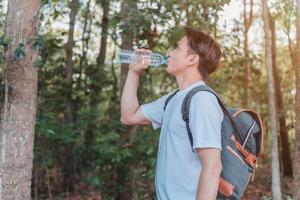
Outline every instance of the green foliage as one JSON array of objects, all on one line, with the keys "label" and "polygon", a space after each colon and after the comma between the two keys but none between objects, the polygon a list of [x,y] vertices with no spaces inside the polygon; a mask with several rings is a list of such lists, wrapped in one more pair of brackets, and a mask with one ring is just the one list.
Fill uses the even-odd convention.
[{"label": "green foliage", "polygon": [[92,176],[88,176],[86,179],[86,183],[87,183],[97,189],[100,189],[102,184],[104,184],[100,181],[102,180],[97,176],[91,175]]},{"label": "green foliage", "polygon": [[38,59],[34,61],[33,65],[34,67],[38,67],[42,65],[43,62],[41,58],[39,57]]},{"label": "green foliage", "polygon": [[1,36],[0,39],[0,46],[1,46],[5,49],[3,50],[7,50],[8,47],[11,41],[12,40],[4,37],[6,36]]},{"label": "green foliage", "polygon": [[293,200],[293,198],[291,196],[287,195],[286,200]]},{"label": "green foliage", "polygon": [[176,43],[185,35],[185,31],[184,31],[183,27],[174,27],[170,29],[167,34],[168,44],[173,48],[177,47],[176,46]]},{"label": "green foliage", "polygon": [[264,195],[262,199],[265,200],[270,200],[270,198],[269,197]]},{"label": "green foliage", "polygon": [[31,48],[35,50],[40,50],[45,46],[44,42],[43,37],[39,35],[37,38],[31,39],[27,42],[29,43]]},{"label": "green foliage", "polygon": [[[67,145],[74,145],[74,157],[76,168],[76,184],[86,184],[96,191],[101,192],[103,199],[110,199],[124,188],[120,184],[117,176],[120,169],[126,169],[126,180],[130,181],[131,177],[130,170],[134,170],[134,179],[136,186],[137,199],[154,198],[152,184],[154,179],[157,150],[159,139],[159,130],[154,130],[150,127],[126,127],[120,123],[120,92],[123,79],[121,66],[117,64],[111,65],[113,53],[117,54],[122,41],[123,34],[129,31],[133,38],[124,38],[133,40],[132,48],[145,47],[165,54],[173,49],[176,43],[184,34],[183,25],[188,25],[215,34],[223,48],[224,55],[220,69],[211,76],[210,83],[221,95],[229,107],[242,107],[245,66],[246,62],[251,66],[251,76],[249,102],[249,108],[258,110],[266,122],[268,115],[266,77],[263,68],[263,57],[260,52],[250,50],[249,58],[245,59],[242,41],[242,35],[243,21],[237,21],[230,32],[226,33],[221,30],[217,23],[224,5],[228,4],[230,0],[189,0],[185,1],[169,0],[155,0],[131,1],[136,4],[136,9],[132,9],[127,13],[122,13],[122,2],[117,0],[109,1],[110,5],[106,59],[106,64],[99,66],[96,59],[99,54],[101,35],[103,0],[93,2],[88,17],[87,31],[83,33],[84,12],[87,8],[87,0],[80,1],[79,13],[76,17],[75,27],[73,57],[73,86],[71,94],[74,122],[66,123],[64,119],[66,92],[66,42],[68,38],[69,1],[55,0],[43,0],[40,15],[40,19],[42,23],[41,31],[37,37],[29,39],[27,44],[31,49],[40,51],[40,57],[34,62],[34,66],[39,68],[38,92],[39,96],[38,101],[34,154],[34,167],[38,169],[59,169],[60,173],[57,179],[63,182]],[[149,102],[177,88],[174,78],[168,75],[165,70],[166,65],[159,68],[148,68],[140,79],[138,95],[140,104]],[[292,109],[294,96],[289,92],[293,90],[293,72],[285,57],[289,56],[286,48],[279,47],[278,61],[283,79],[283,84],[282,88],[287,106],[288,120],[292,132],[294,115]],[[272,14],[276,11],[284,16],[280,22],[279,29],[293,29],[294,19],[294,13],[288,11],[293,7],[291,2],[277,3]],[[26,56],[25,44],[21,42],[15,50],[14,55],[15,60],[20,60]],[[0,66],[3,66],[3,51],[9,46],[10,40],[2,36],[0,42]],[[63,185],[57,186],[53,176],[49,185],[55,189],[55,198],[63,194]],[[47,185],[38,185],[38,192],[47,193]],[[0,6],[0,25],[2,33],[4,20]],[[41,174],[39,179],[46,181],[46,175]],[[3,77],[0,77],[0,85],[3,90]],[[89,40],[87,47],[81,38]],[[87,51],[87,56],[83,57],[83,50]],[[3,100],[3,93],[0,93],[0,99]],[[265,195],[263,199],[270,199]]]},{"label": "green foliage", "polygon": [[24,51],[25,44],[22,42],[21,41],[16,49],[15,48],[14,55],[14,59],[18,61],[19,60],[20,60],[26,56],[25,49]]}]

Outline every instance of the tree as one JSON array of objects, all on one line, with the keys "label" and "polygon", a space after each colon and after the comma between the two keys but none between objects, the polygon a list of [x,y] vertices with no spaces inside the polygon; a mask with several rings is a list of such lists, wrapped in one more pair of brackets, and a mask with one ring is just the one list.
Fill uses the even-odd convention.
[{"label": "tree", "polygon": [[[102,9],[102,13],[101,30],[101,37],[100,48],[99,53],[96,60],[97,64],[98,65],[95,65],[91,66],[88,74],[91,79],[90,89],[91,91],[90,101],[89,105],[91,112],[91,113],[95,111],[95,109],[99,103],[100,96],[102,91],[104,87],[104,82],[107,78],[105,72],[105,63],[107,44],[107,39],[109,24],[109,1],[105,0],[101,0],[100,2]],[[97,127],[94,121],[92,119],[88,125],[88,129],[85,135],[85,145],[93,145],[93,141],[95,140],[94,132]],[[88,155],[90,156],[87,156],[87,161],[93,159],[92,155]],[[99,77],[103,78],[103,80],[99,82]]]},{"label": "tree", "polygon": [[[137,8],[137,2],[133,0],[124,0],[122,4],[122,8],[120,13],[123,25],[122,40],[121,48],[127,49],[132,48],[133,44],[134,36],[133,32],[134,28],[134,23],[131,23],[134,16],[133,17],[134,12]],[[127,166],[119,165],[117,171],[117,182],[121,189],[122,190],[118,191],[117,198],[119,200],[129,200],[133,198],[131,189],[132,185],[132,176],[130,176],[133,172],[133,166]],[[121,149],[129,138],[133,137],[132,132],[132,126],[125,129],[125,133],[121,133],[121,137],[118,145]],[[128,71],[128,64],[122,64],[121,67],[120,93],[122,93],[126,79]],[[130,181],[128,181],[128,177],[131,177]]]},{"label": "tree", "polygon": [[282,94],[281,89],[281,78],[278,72],[277,66],[276,53],[276,22],[275,17],[270,14],[269,13],[270,26],[271,30],[272,52],[272,65],[274,76],[275,95],[276,99],[276,104],[279,121],[280,135],[280,143],[279,147],[281,155],[282,166],[284,175],[287,176],[292,177],[292,165],[290,148],[288,132],[286,122],[286,111],[284,106]]},{"label": "tree", "polygon": [[[79,9],[79,0],[73,0],[70,4],[70,17],[68,37],[68,41],[66,47],[66,56],[67,54],[66,63],[66,88],[65,105],[65,109],[64,116],[66,124],[68,124],[72,127],[74,124],[74,115],[72,95],[73,85],[73,58],[74,37],[74,32],[76,16]],[[66,151],[65,176],[65,188],[68,192],[68,190],[74,190],[73,186],[75,179],[75,162],[74,158],[75,148],[73,143],[71,143],[66,146]]]},{"label": "tree", "polygon": [[102,6],[103,10],[102,20],[101,27],[101,38],[100,49],[99,54],[97,58],[97,64],[100,65],[104,65],[106,53],[107,43],[107,39],[109,20],[109,6],[110,4],[108,0],[101,0],[100,2]]},{"label": "tree", "polygon": [[243,0],[243,8],[244,26],[244,46],[245,62],[244,81],[244,94],[243,105],[244,107],[248,107],[249,85],[251,72],[250,65],[249,51],[248,44],[248,35],[249,29],[253,21],[253,0],[250,0],[250,7],[249,16],[246,15],[248,15],[247,10],[247,1],[245,0]]},{"label": "tree", "polygon": [[[82,52],[80,56],[79,66],[78,73],[79,74],[78,77],[76,86],[75,90],[79,93],[82,88],[82,77],[84,72],[83,68],[88,64],[87,55],[89,48],[89,43],[91,34],[92,20],[90,8],[91,0],[88,0],[86,8],[86,10],[84,13],[84,20],[81,42],[82,48]],[[74,103],[74,113],[75,111],[74,119],[75,117],[74,122],[77,123],[78,119],[78,109],[79,105],[81,102],[80,95],[76,95],[76,99]]]},{"label": "tree", "polygon": [[8,3],[8,9],[5,27],[5,38],[9,41],[5,55],[5,99],[1,113],[0,145],[1,151],[0,165],[1,169],[0,191],[0,199],[11,200],[27,200],[31,199],[31,184],[35,121],[36,116],[37,94],[38,72],[37,64],[38,62],[38,51],[40,44],[38,35],[39,27],[39,12],[41,4],[40,0],[23,1],[21,0],[10,0]]},{"label": "tree", "polygon": [[264,23],[265,43],[265,63],[267,71],[268,91],[268,101],[270,124],[270,129],[272,140],[272,192],[274,200],[281,200],[280,174],[279,164],[278,149],[277,133],[276,120],[276,113],[274,85],[273,75],[272,62],[272,47],[269,16],[268,1],[266,0],[262,0],[262,15]]},{"label": "tree", "polygon": [[296,78],[296,99],[295,103],[296,123],[296,144],[295,153],[294,166],[294,170],[293,179],[294,177],[293,184],[293,194],[294,200],[300,200],[300,193],[299,189],[300,181],[300,55],[300,4],[300,0],[297,0],[296,13],[297,18],[296,23],[296,31],[297,29],[296,35],[296,39],[297,45],[296,43],[296,48],[293,59],[294,59],[294,63]]}]

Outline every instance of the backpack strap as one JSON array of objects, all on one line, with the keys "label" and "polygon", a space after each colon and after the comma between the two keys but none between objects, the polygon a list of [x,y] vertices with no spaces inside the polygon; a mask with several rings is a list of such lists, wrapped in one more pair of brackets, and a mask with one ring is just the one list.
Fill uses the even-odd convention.
[{"label": "backpack strap", "polygon": [[238,131],[237,127],[233,119],[228,111],[225,106],[222,100],[219,96],[213,89],[206,85],[201,85],[194,88],[190,91],[188,93],[185,97],[182,104],[181,111],[182,115],[182,119],[185,121],[189,138],[192,147],[192,151],[195,152],[193,149],[193,140],[191,132],[189,125],[189,110],[191,99],[193,96],[195,94],[200,91],[206,91],[210,92],[215,95],[222,110],[225,115],[229,117],[230,120],[234,130],[233,134],[234,134],[239,141],[242,141],[239,134],[238,133],[237,135]]},{"label": "backpack strap", "polygon": [[169,102],[173,97],[173,96],[177,95],[175,94],[180,90],[178,89],[170,95],[168,97],[165,102],[164,107],[164,111],[166,109],[167,105]]},{"label": "backpack strap", "polygon": [[[178,88],[177,90],[170,95],[169,95],[165,101],[164,108],[164,112],[166,109],[167,105],[170,101],[176,94],[179,90]],[[161,125],[163,123],[163,119],[162,118]]]}]

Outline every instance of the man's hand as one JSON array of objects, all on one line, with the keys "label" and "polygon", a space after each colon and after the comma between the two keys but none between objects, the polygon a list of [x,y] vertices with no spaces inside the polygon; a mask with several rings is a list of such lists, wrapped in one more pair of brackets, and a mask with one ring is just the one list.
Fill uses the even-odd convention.
[{"label": "man's hand", "polygon": [[141,50],[136,50],[141,54],[139,55],[134,63],[129,65],[129,69],[123,90],[122,96],[121,99],[121,119],[120,119],[122,123],[128,125],[149,124],[150,122],[143,114],[139,105],[138,99],[137,97],[137,93],[139,82],[139,76],[144,70],[148,68],[150,60],[150,55],[151,51],[143,49],[139,49]]},{"label": "man's hand", "polygon": [[135,59],[135,62],[129,65],[129,70],[134,72],[138,74],[141,74],[144,70],[148,68],[150,63],[150,57],[151,51],[149,50],[143,49],[139,49],[135,51],[139,54],[138,55]]}]

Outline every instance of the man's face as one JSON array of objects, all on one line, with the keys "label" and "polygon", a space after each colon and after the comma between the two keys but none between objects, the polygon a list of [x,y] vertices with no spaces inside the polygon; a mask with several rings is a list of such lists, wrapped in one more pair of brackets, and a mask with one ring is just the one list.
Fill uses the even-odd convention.
[{"label": "man's face", "polygon": [[167,67],[166,71],[170,74],[174,75],[179,73],[183,70],[186,69],[187,64],[188,48],[188,41],[186,36],[185,36],[181,38],[181,39],[177,44],[176,48],[169,53],[168,55],[169,55]]}]

